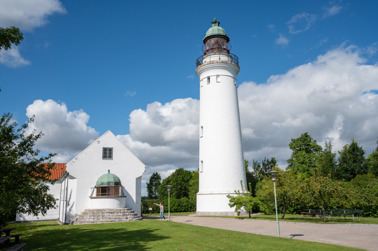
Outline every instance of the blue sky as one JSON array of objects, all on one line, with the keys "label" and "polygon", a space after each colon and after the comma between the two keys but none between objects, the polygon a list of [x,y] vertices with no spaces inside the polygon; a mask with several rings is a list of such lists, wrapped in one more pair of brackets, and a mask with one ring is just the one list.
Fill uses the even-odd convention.
[{"label": "blue sky", "polygon": [[245,158],[250,161],[275,156],[283,167],[290,154],[288,147],[290,140],[307,131],[321,144],[326,140],[332,140],[335,152],[355,138],[369,154],[375,148],[377,139],[378,77],[377,57],[378,37],[377,1],[147,1],[114,1],[0,0],[0,27],[19,26],[25,37],[20,45],[0,54],[0,113],[11,112],[17,122],[22,123],[34,114],[36,122],[33,128],[45,132],[45,139],[38,144],[41,149],[58,153],[56,161],[65,162],[94,139],[109,130],[119,137],[148,167],[146,178],[155,170],[166,176],[178,167],[195,168],[198,162],[198,131],[199,83],[195,71],[195,61],[202,53],[202,40],[213,18],[217,18],[231,39],[232,52],[239,56],[241,70],[238,76],[239,94]]}]

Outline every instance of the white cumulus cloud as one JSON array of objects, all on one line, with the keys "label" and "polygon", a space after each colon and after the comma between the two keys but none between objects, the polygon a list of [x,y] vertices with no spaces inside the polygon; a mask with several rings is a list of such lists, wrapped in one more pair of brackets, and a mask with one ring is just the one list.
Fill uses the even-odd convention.
[{"label": "white cumulus cloud", "polygon": [[[32,32],[36,28],[45,25],[48,21],[48,17],[56,13],[63,14],[67,12],[59,0],[0,0],[0,27],[5,27],[16,26],[22,31]],[[0,63],[14,68],[31,64],[21,56],[17,47],[13,46],[10,50],[0,50]]]},{"label": "white cumulus cloud", "polygon": [[30,63],[29,61],[25,59],[20,55],[18,47],[14,47],[14,46],[7,50],[0,50],[0,63],[5,65],[9,67],[15,68],[27,65],[31,64]]},{"label": "white cumulus cloud", "polygon": [[89,120],[89,115],[82,110],[72,111],[68,111],[66,104],[59,104],[53,100],[50,99],[45,101],[39,100],[35,100],[32,104],[27,107],[26,115],[30,118],[34,117],[34,122],[29,125],[28,130],[28,134],[34,131],[43,132],[43,137],[37,141],[37,147],[46,151],[59,153],[55,160],[56,162],[69,161],[73,154],[83,150],[90,143],[98,137],[98,133],[92,128],[87,125]]},{"label": "white cumulus cloud", "polygon": [[[378,77],[378,66],[364,64],[365,60],[361,57],[357,48],[350,47],[336,49],[319,56],[313,62],[296,67],[285,74],[270,77],[266,83],[258,84],[251,82],[241,84],[239,88],[239,97],[245,156],[248,160],[274,156],[281,159],[282,163],[289,157],[288,145],[291,138],[296,138],[306,131],[315,139],[322,144],[325,140],[331,140],[335,150],[340,150],[343,145],[350,142],[353,137],[361,144],[368,153],[372,151],[378,136],[378,117],[375,113],[378,109],[378,95],[370,90],[377,89]],[[269,151],[261,151],[264,147]],[[283,155],[277,157],[277,153]]]},{"label": "white cumulus cloud", "polygon": [[177,99],[171,102],[164,104],[157,102],[152,103],[148,105],[146,110],[139,109],[133,111],[130,115],[130,134],[117,136],[148,166],[154,166],[170,164],[182,167],[192,167],[197,165],[198,159],[198,141],[199,101],[191,98],[185,99]]},{"label": "white cumulus cloud", "polygon": [[2,27],[15,26],[19,28],[23,31],[32,31],[34,28],[39,27],[44,25],[48,22],[47,18],[52,15],[56,13],[62,14],[67,13],[63,6],[59,0],[0,0],[0,26]]}]

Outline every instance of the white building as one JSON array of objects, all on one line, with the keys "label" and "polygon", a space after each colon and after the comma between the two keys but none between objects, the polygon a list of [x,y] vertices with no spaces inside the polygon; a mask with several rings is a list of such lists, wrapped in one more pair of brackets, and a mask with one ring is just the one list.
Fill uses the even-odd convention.
[{"label": "white building", "polygon": [[238,102],[236,77],[240,70],[237,56],[230,53],[229,38],[224,29],[219,26],[220,22],[214,19],[212,26],[207,32],[203,40],[204,44],[204,55],[197,59],[197,65],[196,72],[200,80],[200,134],[199,167],[199,191],[197,194],[197,214],[202,215],[234,215],[234,209],[229,207],[227,195],[235,195],[235,190],[241,190],[241,183],[246,187],[246,177],[245,175]]},{"label": "white building", "polygon": [[58,181],[54,185],[50,185],[50,192],[57,200],[57,207],[48,211],[45,216],[17,215],[16,221],[41,220],[59,220],[63,223],[70,223],[74,217],[86,209],[117,208],[130,208],[140,216],[141,214],[141,179],[146,167],[123,143],[118,140],[112,132],[108,131],[93,142],[86,148],[66,164],[66,171],[61,165],[59,170],[61,175]]}]

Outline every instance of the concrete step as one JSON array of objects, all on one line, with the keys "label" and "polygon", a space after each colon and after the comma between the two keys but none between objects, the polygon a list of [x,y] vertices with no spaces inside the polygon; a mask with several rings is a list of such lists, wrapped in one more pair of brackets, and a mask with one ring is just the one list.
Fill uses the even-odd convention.
[{"label": "concrete step", "polygon": [[71,224],[90,224],[103,223],[122,222],[142,220],[142,217],[138,216],[134,211],[129,208],[124,208],[122,209],[85,209],[82,213],[75,217]]}]

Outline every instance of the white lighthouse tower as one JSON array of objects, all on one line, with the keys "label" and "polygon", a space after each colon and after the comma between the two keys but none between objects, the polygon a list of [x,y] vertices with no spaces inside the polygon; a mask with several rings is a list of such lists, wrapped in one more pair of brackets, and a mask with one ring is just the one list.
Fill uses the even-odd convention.
[{"label": "white lighthouse tower", "polygon": [[240,70],[238,62],[238,57],[230,52],[229,38],[224,29],[219,26],[220,22],[214,18],[212,26],[207,32],[203,40],[204,44],[204,54],[197,59],[196,66],[197,64],[196,72],[200,80],[200,141],[199,164],[199,191],[197,194],[197,214],[202,215],[234,215],[234,209],[229,207],[229,200],[227,197],[228,194],[234,195],[235,190],[241,190],[241,183],[246,187],[246,180],[242,147],[236,77]]}]

